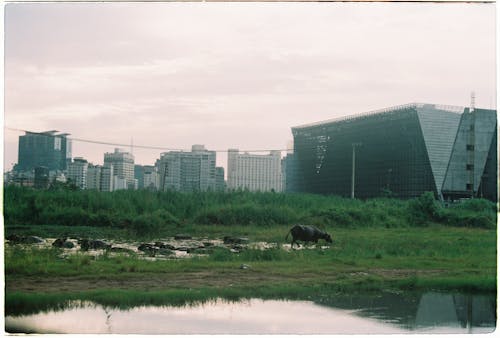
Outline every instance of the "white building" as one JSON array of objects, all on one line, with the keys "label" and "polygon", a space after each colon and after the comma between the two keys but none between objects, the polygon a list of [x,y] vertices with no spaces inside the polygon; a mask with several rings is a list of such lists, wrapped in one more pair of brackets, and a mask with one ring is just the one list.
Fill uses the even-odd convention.
[{"label": "white building", "polygon": [[158,190],[159,188],[159,177],[157,169],[155,166],[144,166],[143,181],[143,186],[145,189],[154,190]]},{"label": "white building", "polygon": [[216,184],[216,155],[215,151],[207,151],[203,145],[192,145],[192,152],[176,151],[162,153],[158,165],[158,172],[160,176],[160,191],[173,190],[190,192],[191,191],[200,191],[215,190]]},{"label": "white building", "polygon": [[282,187],[281,151],[271,151],[269,155],[240,154],[238,149],[228,149],[228,166],[227,189],[247,189],[251,191],[271,191],[282,192]]},{"label": "white building", "polygon": [[67,178],[71,180],[75,185],[81,189],[86,189],[87,187],[86,181],[87,177],[88,161],[80,157],[76,157],[73,162],[68,164],[68,173]]},{"label": "white building", "polygon": [[113,189],[114,191],[119,190],[125,190],[128,188],[127,181],[125,178],[115,175],[113,177]]},{"label": "white building", "polygon": [[117,182],[118,186],[114,185],[114,190],[117,190],[122,187],[121,180],[125,180],[125,189],[134,189],[137,185],[134,178],[134,156],[130,153],[122,151],[116,147],[114,153],[104,153],[104,165],[113,165],[113,176],[117,176],[119,179],[113,182]]}]

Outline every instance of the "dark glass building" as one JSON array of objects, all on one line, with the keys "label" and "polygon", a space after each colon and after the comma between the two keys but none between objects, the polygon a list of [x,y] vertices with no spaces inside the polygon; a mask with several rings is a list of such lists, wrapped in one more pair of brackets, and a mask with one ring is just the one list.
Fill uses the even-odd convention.
[{"label": "dark glass building", "polygon": [[497,125],[496,110],[476,109],[471,113],[468,108],[417,103],[394,107],[338,119],[315,123],[292,128],[294,139],[295,174],[294,181],[297,191],[326,194],[333,194],[347,197],[368,198],[381,196],[388,193],[401,198],[410,198],[418,196],[427,191],[434,192],[437,197],[447,200],[473,196],[479,196],[497,201],[497,154],[496,149]]},{"label": "dark glass building", "polygon": [[49,170],[65,170],[68,164],[71,160],[71,141],[66,136],[70,134],[56,134],[58,131],[46,131],[48,132],[36,133],[26,132],[26,134],[19,137],[18,158],[18,163],[16,167],[16,171],[27,171],[32,170],[36,167],[45,167]]}]

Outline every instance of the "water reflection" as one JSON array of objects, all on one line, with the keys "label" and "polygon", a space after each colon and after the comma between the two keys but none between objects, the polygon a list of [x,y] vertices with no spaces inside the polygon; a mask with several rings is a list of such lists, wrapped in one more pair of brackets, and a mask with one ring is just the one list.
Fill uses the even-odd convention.
[{"label": "water reflection", "polygon": [[492,332],[496,324],[496,302],[494,296],[427,293],[422,295],[414,294],[382,293],[377,295],[335,296],[321,297],[316,303],[311,301],[293,301],[252,299],[238,302],[229,302],[221,300],[209,302],[195,306],[175,307],[138,307],[127,310],[120,310],[89,303],[80,303],[65,311],[51,311],[28,316],[6,317],[6,331],[11,332],[56,333],[110,333],[133,334],[373,334],[416,332],[465,333]]},{"label": "water reflection", "polygon": [[388,293],[364,296],[339,296],[322,298],[319,302],[324,305],[346,309],[359,309],[358,314],[365,317],[374,318],[397,325],[411,331],[426,332],[468,333],[485,332],[492,332],[496,326],[496,295],[472,295],[431,292],[422,294],[418,293]]}]

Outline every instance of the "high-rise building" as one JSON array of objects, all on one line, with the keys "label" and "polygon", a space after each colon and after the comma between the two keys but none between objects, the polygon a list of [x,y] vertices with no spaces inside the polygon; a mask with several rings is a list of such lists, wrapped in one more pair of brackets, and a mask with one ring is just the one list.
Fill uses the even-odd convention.
[{"label": "high-rise building", "polygon": [[184,192],[215,190],[216,184],[216,173],[215,171],[216,155],[215,151],[207,151],[203,145],[192,145],[192,152],[176,151],[162,153],[158,165],[158,170],[160,177],[160,189],[164,191],[169,190],[186,191]]},{"label": "high-rise building", "polygon": [[227,185],[228,189],[247,189],[251,191],[269,191],[282,192],[281,151],[271,151],[269,155],[258,155],[245,153],[241,155],[237,149],[228,149],[228,176]]},{"label": "high-rise building", "polygon": [[143,180],[142,185],[144,189],[153,190],[158,190],[159,186],[159,177],[157,169],[155,166],[143,166]]},{"label": "high-rise building", "polygon": [[216,191],[225,191],[225,185],[224,172],[224,168],[222,167],[216,167]]},{"label": "high-rise building", "polygon": [[86,181],[87,189],[90,190],[100,190],[102,166],[89,164],[87,170],[87,177]]},{"label": "high-rise building", "polygon": [[[114,185],[114,190],[125,189],[130,188],[134,188],[136,184],[134,177],[134,156],[130,153],[122,151],[116,147],[114,153],[104,153],[104,165],[112,165],[113,169],[113,175],[118,177],[118,179],[113,179],[114,183],[116,183],[119,185]],[[125,182],[124,184],[121,182]]]},{"label": "high-rise building", "polygon": [[76,157],[73,162],[68,165],[68,173],[67,177],[78,187],[81,189],[86,189],[87,187],[86,181],[87,179],[88,161],[80,157]]},{"label": "high-rise building", "polygon": [[144,187],[144,166],[135,164],[137,165],[134,165],[134,178],[137,179],[138,183],[138,189],[143,189]]},{"label": "high-rise building", "polygon": [[113,181],[113,165],[108,163],[106,164],[100,168],[100,186],[99,190],[105,192],[109,192],[114,190]]},{"label": "high-rise building", "polygon": [[356,115],[291,128],[294,137],[295,181],[298,192],[333,194],[349,197],[368,198],[380,196],[387,192],[401,198],[410,198],[418,196],[427,191],[434,192],[435,196],[445,200],[477,196],[497,201],[497,119],[495,110],[477,109],[421,103],[414,103]]},{"label": "high-rise building", "polygon": [[288,192],[296,192],[297,190],[296,184],[295,180],[297,176],[296,173],[296,158],[293,153],[288,153],[282,160],[282,164],[283,186],[283,191]]},{"label": "high-rise building", "polygon": [[36,167],[46,167],[49,171],[58,170],[63,170],[67,169],[67,165],[71,160],[71,141],[66,136],[70,134],[57,134],[56,130],[39,133],[26,132],[24,136],[19,136],[18,159],[18,163],[15,168],[16,171],[27,171],[32,170]]}]

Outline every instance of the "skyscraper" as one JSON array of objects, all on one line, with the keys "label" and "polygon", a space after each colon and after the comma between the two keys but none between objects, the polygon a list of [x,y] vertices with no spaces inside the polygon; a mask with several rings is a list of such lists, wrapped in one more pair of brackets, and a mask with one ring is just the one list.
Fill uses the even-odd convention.
[{"label": "skyscraper", "polygon": [[216,155],[215,151],[207,151],[203,145],[192,145],[192,152],[176,151],[162,153],[158,163],[160,179],[160,190],[173,190],[189,192],[192,191],[200,191],[215,190],[216,184],[216,171],[215,167],[216,159]]},{"label": "skyscraper", "polygon": [[116,147],[114,153],[104,153],[104,165],[112,165],[113,169],[113,176],[117,176],[116,177],[115,181],[120,182],[125,182],[119,186],[121,187],[113,187],[116,189],[120,189],[124,186],[132,189],[135,185],[134,172],[134,156],[130,153],[122,151]]},{"label": "skyscraper", "polygon": [[66,136],[70,134],[57,134],[55,130],[38,133],[26,132],[24,136],[19,136],[18,159],[18,163],[15,167],[16,171],[27,171],[32,170],[36,167],[46,167],[49,171],[58,170],[65,170],[68,164],[71,160],[71,141]]}]

